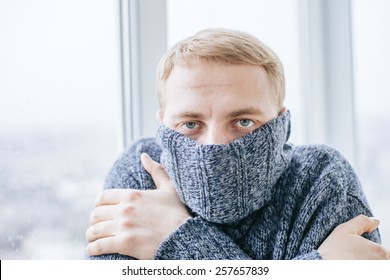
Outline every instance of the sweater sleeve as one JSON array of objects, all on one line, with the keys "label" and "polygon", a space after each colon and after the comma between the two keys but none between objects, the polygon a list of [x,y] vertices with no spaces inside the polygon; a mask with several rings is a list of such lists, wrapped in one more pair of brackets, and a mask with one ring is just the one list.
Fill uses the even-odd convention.
[{"label": "sweater sleeve", "polygon": [[227,235],[214,224],[207,221],[199,217],[189,219],[183,224],[165,240],[162,243],[158,249],[156,254],[155,259],[160,260],[164,259],[185,260],[208,260],[212,259],[237,260],[241,260],[250,259],[240,247]]},{"label": "sweater sleeve", "polygon": [[144,138],[135,142],[117,159],[106,177],[103,189],[121,188],[146,190],[155,188],[152,178],[145,170],[141,164],[140,157],[142,153],[147,153],[153,160],[158,162],[160,161],[161,149],[157,143],[156,143],[154,138]]},{"label": "sweater sleeve", "polygon": [[[248,260],[252,259],[226,234],[214,224],[207,221],[199,217],[196,217],[188,220],[166,239],[162,243],[158,249],[155,258],[157,260],[188,260]],[[293,258],[299,260],[320,260],[322,259],[317,250],[312,250],[311,252],[299,255]]]},{"label": "sweater sleeve", "polygon": [[[371,209],[356,174],[351,166],[340,153],[333,149],[325,146],[321,146],[321,151],[317,156],[315,161],[310,161],[310,165],[315,167],[302,173],[311,174],[318,174],[315,176],[311,176],[312,180],[307,180],[306,186],[300,194],[300,198],[296,201],[302,201],[294,211],[298,213],[294,219],[292,232],[296,233],[293,239],[288,246],[286,258],[291,259],[295,258],[300,259],[308,254],[314,256],[319,253],[316,250],[331,233],[335,227],[361,214],[368,216],[373,216]],[[381,243],[379,231],[377,229],[372,232],[363,234],[363,237],[377,243]],[[310,153],[314,153],[311,149]]]}]

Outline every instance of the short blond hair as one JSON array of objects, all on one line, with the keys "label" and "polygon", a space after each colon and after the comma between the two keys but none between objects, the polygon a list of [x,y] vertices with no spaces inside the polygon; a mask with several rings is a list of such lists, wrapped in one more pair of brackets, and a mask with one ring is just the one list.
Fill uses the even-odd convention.
[{"label": "short blond hair", "polygon": [[282,108],[285,96],[285,81],[282,63],[274,52],[262,42],[255,37],[247,33],[239,31],[224,29],[205,29],[188,38],[178,42],[173,46],[164,54],[159,63],[157,69],[157,91],[160,109],[164,109],[165,99],[164,94],[165,84],[174,66],[178,64],[191,63],[202,61],[237,65],[242,64],[260,66],[264,68],[269,75],[275,95],[275,99],[279,108]]}]

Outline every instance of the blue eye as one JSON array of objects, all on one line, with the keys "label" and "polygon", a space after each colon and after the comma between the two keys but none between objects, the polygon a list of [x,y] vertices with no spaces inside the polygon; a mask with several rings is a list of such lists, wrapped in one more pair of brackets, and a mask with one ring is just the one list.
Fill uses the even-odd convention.
[{"label": "blue eye", "polygon": [[196,127],[196,123],[194,122],[187,122],[186,124],[185,122],[185,127],[188,129],[194,129]]},{"label": "blue eye", "polygon": [[243,120],[239,120],[239,125],[243,127],[248,127],[252,125],[253,123],[251,120],[247,119],[241,119]]}]

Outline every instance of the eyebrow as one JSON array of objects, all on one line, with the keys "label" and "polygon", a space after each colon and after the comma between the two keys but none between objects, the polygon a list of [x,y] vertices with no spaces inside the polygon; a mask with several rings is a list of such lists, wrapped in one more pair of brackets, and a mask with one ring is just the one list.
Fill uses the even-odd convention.
[{"label": "eyebrow", "polygon": [[236,111],[230,112],[228,115],[228,117],[232,118],[244,115],[257,115],[261,116],[264,115],[264,112],[256,108],[244,108],[246,109],[241,109]]},{"label": "eyebrow", "polygon": [[[246,109],[241,109],[231,112],[227,115],[228,118],[232,118],[237,117],[244,115],[257,115],[261,116],[264,115],[264,112],[256,108],[244,108]],[[181,119],[185,118],[192,119],[201,119],[205,118],[203,114],[189,111],[185,111],[177,114],[172,117],[175,119]]]},{"label": "eyebrow", "polygon": [[185,118],[194,119],[200,119],[204,118],[204,115],[202,114],[189,111],[185,111],[187,112],[182,112],[177,114],[172,117],[175,119],[181,119]]}]

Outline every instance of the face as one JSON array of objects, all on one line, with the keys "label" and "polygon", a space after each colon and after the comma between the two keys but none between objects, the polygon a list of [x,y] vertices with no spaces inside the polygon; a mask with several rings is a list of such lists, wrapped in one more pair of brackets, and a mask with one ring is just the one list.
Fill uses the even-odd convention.
[{"label": "face", "polygon": [[164,125],[202,144],[226,144],[252,131],[278,116],[279,112],[268,74],[262,67],[249,65],[227,65],[208,62],[201,62],[191,65],[174,66],[171,73],[166,82],[165,91],[165,108],[158,112],[158,117]]}]

